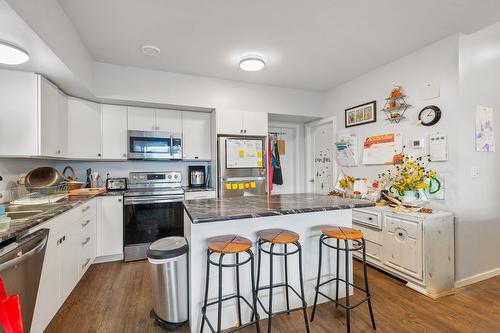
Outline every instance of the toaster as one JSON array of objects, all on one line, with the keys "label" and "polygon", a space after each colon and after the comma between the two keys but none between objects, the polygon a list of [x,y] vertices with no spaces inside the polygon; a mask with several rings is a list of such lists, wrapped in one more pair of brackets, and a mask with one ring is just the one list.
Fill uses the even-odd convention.
[{"label": "toaster", "polygon": [[116,190],[126,190],[127,188],[127,178],[107,178],[106,181],[106,186],[107,190],[111,191]]}]

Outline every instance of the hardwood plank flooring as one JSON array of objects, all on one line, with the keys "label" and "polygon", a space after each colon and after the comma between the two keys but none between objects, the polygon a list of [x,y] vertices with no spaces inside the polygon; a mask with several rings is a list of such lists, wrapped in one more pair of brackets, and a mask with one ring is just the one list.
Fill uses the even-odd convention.
[{"label": "hardwood plank flooring", "polygon": [[[445,297],[436,301],[426,297],[406,287],[400,282],[375,269],[369,269],[370,286],[373,296],[373,305],[378,332],[416,333],[429,332],[500,332],[500,277],[493,278],[459,290],[454,296]],[[83,332],[167,332],[155,325],[148,315],[152,306],[147,261],[127,263],[118,262],[93,265],[85,275],[45,331],[50,333]],[[318,307],[315,321],[311,323],[311,332],[345,332],[343,311],[328,303]],[[305,332],[303,319],[299,311],[288,316],[284,315],[273,318],[273,332],[294,333]],[[367,306],[362,305],[352,312],[351,332],[372,332]],[[355,262],[355,281],[361,282],[361,265]],[[263,319],[261,328],[263,332],[267,331],[267,321]],[[254,328],[250,327],[240,331],[244,333],[255,332]],[[177,333],[189,333],[189,328],[180,328]]]}]

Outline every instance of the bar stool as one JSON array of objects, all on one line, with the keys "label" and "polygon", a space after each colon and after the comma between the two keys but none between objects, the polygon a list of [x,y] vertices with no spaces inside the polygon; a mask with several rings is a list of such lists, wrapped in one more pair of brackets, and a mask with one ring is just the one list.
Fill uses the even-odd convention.
[{"label": "bar stool", "polygon": [[[290,314],[290,312],[302,310],[303,312],[306,330],[309,333],[309,327],[306,308],[307,304],[305,300],[302,267],[302,250],[299,241],[299,235],[292,231],[281,229],[267,229],[259,232],[258,249],[257,288],[256,286],[257,300],[265,312],[268,316],[268,333],[272,331],[272,316],[284,313]],[[299,267],[300,295],[288,282],[288,256],[292,255],[298,253],[299,257]],[[261,251],[270,255],[270,279],[269,286],[259,287],[260,279]],[[284,257],[285,277],[284,283],[273,284],[273,262],[274,256]],[[286,305],[286,311],[273,312],[273,288],[285,287]],[[297,297],[301,300],[302,306],[294,309],[290,309],[289,300],[289,290],[293,291]],[[269,288],[269,306],[267,311],[258,296],[258,292]],[[283,245],[283,252],[275,252],[275,245]],[[295,249],[288,253],[288,245],[294,245]],[[268,249],[263,248],[264,243],[269,245]]]},{"label": "bar stool", "polygon": [[[225,235],[209,239],[207,253],[207,267],[205,293],[204,304],[202,308],[202,321],[200,333],[202,333],[206,322],[212,333],[221,332],[222,302],[237,298],[238,325],[234,328],[223,331],[225,332],[233,332],[256,323],[257,333],[261,332],[260,331],[259,321],[260,317],[257,311],[257,301],[255,289],[254,270],[254,256],[251,250],[252,243],[249,239],[236,235]],[[239,268],[250,262],[251,272],[252,305],[240,294],[240,275]],[[223,297],[222,292],[222,278],[223,268],[236,268],[236,295]],[[218,297],[216,301],[208,303],[210,264],[218,267],[219,278],[218,279]],[[218,310],[217,315],[217,329],[216,331],[206,316],[207,307],[217,305]],[[243,325],[241,321],[241,300],[243,300],[252,311],[251,321]],[[223,260],[226,255],[235,255],[235,264],[224,264]],[[247,253],[249,257],[240,263],[240,254]],[[210,256],[215,253],[219,255],[218,262],[213,261]]]},{"label": "bar stool", "polygon": [[[376,331],[376,327],[372,309],[371,298],[368,283],[366,263],[366,246],[362,231],[346,227],[328,227],[322,229],[322,234],[319,240],[319,263],[315,297],[313,309],[311,317],[312,322],[314,318],[318,297],[320,295],[334,302],[336,306],[340,306],[346,310],[347,333],[350,333],[350,311],[364,302],[368,302],[369,311],[373,328]],[[362,259],[365,284],[364,289],[354,285],[354,283],[349,282],[349,252],[362,250],[363,261]],[[322,260],[322,245],[336,250],[336,277],[320,283]],[[349,285],[364,292],[367,296],[357,303],[352,305],[350,304],[349,295]],[[334,281],[336,282],[336,291],[335,300],[320,291],[320,287]],[[339,278],[339,251],[345,251],[345,279]],[[345,300],[345,304],[340,303],[338,299],[339,281],[344,282],[346,295]],[[328,239],[336,239],[336,246],[327,243]],[[344,247],[340,248],[340,240],[344,240]],[[352,247],[349,247],[349,241],[352,241]]]}]

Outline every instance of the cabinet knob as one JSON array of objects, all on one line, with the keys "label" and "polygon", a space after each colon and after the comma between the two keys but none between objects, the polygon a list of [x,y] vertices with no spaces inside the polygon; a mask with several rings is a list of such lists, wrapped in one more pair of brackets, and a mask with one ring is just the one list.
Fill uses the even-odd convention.
[{"label": "cabinet knob", "polygon": [[122,201],[121,197],[119,200],[118,198],[118,202],[122,202]]},{"label": "cabinet knob", "polygon": [[368,220],[371,221],[373,220],[373,217],[368,217]]},{"label": "cabinet knob", "polygon": [[124,157],[127,157],[127,155],[125,154],[121,155]]},{"label": "cabinet knob", "polygon": [[240,133],[243,133],[243,130],[241,128]]},{"label": "cabinet knob", "polygon": [[100,157],[101,157],[101,153],[98,153],[97,156]]},{"label": "cabinet knob", "polygon": [[197,159],[200,157],[196,156],[193,158]]},{"label": "cabinet knob", "polygon": [[247,130],[245,128],[244,133],[247,133]]},{"label": "cabinet knob", "polygon": [[403,235],[403,233],[402,232],[398,232],[398,234],[401,238]]}]

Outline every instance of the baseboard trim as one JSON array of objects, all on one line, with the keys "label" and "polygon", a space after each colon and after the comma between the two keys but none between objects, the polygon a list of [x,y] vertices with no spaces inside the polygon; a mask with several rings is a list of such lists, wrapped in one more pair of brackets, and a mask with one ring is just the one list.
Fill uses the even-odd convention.
[{"label": "baseboard trim", "polygon": [[463,279],[459,280],[455,282],[455,287],[456,289],[465,287],[472,284],[489,279],[496,276],[500,275],[500,268],[497,268],[492,270],[488,271]]},{"label": "baseboard trim", "polygon": [[110,262],[114,261],[118,261],[123,260],[123,253],[121,254],[113,255],[97,257],[96,258],[94,261],[95,264],[100,263]]}]

